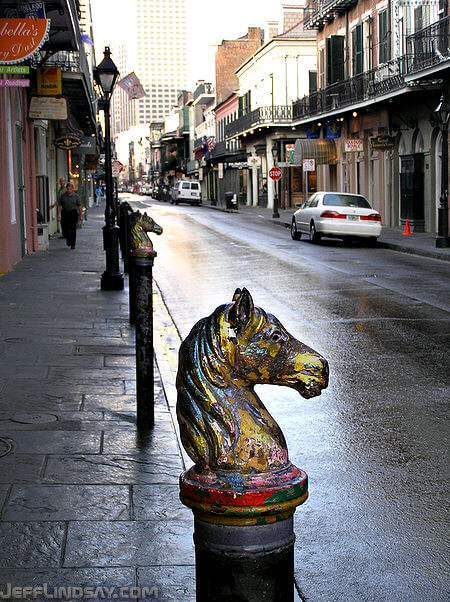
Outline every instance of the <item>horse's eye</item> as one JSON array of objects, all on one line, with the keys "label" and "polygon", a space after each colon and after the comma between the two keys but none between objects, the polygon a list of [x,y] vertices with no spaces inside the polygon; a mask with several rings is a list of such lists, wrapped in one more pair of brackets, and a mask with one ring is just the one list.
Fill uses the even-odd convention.
[{"label": "horse's eye", "polygon": [[270,334],[269,338],[271,342],[279,343],[280,342],[283,340],[283,336],[281,332],[279,330],[275,330]]}]

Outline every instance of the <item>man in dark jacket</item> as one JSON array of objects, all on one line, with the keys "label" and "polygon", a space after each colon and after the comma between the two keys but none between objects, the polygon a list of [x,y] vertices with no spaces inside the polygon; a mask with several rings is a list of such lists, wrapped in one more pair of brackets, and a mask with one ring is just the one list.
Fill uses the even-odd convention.
[{"label": "man in dark jacket", "polygon": [[61,209],[60,216],[62,230],[66,237],[66,243],[71,249],[75,249],[77,228],[78,219],[83,220],[82,207],[81,202],[77,193],[73,191],[73,184],[67,183],[66,192],[61,195],[58,201],[58,203]]}]

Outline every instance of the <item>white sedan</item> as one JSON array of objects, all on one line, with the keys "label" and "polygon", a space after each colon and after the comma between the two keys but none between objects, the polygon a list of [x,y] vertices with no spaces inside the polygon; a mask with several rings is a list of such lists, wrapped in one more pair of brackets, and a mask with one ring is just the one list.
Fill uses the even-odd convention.
[{"label": "white sedan", "polygon": [[335,192],[316,192],[303,204],[296,204],[300,207],[293,215],[291,225],[291,238],[298,241],[304,233],[308,235],[310,242],[318,242],[322,236],[346,239],[362,238],[373,245],[381,233],[381,215],[373,209],[365,197],[358,194]]}]

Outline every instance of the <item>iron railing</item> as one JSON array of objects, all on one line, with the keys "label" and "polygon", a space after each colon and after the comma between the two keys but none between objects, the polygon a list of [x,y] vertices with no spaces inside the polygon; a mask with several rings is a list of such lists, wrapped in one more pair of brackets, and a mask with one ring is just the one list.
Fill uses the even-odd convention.
[{"label": "iron railing", "polygon": [[195,100],[201,96],[205,95],[212,96],[214,95],[214,87],[212,83],[208,83],[204,82],[200,84],[199,84],[194,92],[193,97],[194,101]]},{"label": "iron railing", "polygon": [[408,36],[406,40],[407,53],[409,58],[408,65],[409,71],[415,72],[435,65],[450,58],[449,40],[450,20],[450,15]]},{"label": "iron railing", "polygon": [[307,28],[323,27],[330,18],[332,16],[337,13],[347,10],[356,4],[358,0],[310,0],[305,7],[304,12],[304,27]]},{"label": "iron railing", "polygon": [[333,84],[293,103],[293,116],[294,120],[335,110],[378,97],[400,89],[406,85],[404,79],[406,56],[381,64],[375,68],[357,75],[353,77]]},{"label": "iron railing", "polygon": [[292,120],[292,106],[282,105],[276,106],[268,106],[260,107],[239,117],[235,120],[225,126],[225,136],[228,138],[234,136],[258,126],[271,124],[272,125],[289,124]]}]

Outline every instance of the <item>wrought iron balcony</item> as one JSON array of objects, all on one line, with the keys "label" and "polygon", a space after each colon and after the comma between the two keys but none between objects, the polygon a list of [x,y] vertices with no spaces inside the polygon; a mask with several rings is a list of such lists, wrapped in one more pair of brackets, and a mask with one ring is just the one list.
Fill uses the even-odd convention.
[{"label": "wrought iron balcony", "polygon": [[450,21],[450,15],[408,36],[406,40],[408,57],[408,67],[409,71],[416,72],[439,64],[450,59],[449,39]]},{"label": "wrought iron balcony", "polygon": [[356,5],[358,0],[310,0],[304,10],[304,26],[306,29],[319,28],[319,29],[323,28],[326,23],[332,21],[335,15],[349,9],[353,6]]},{"label": "wrought iron balcony", "polygon": [[277,106],[268,106],[260,107],[239,117],[234,121],[225,126],[225,136],[228,138],[250,130],[255,127],[262,126],[289,124],[292,120],[292,106],[279,105]]},{"label": "wrought iron balcony", "polygon": [[203,83],[199,84],[194,92],[193,97],[194,103],[199,102],[203,96],[205,100],[208,100],[215,97],[214,87],[212,83],[201,82]]},{"label": "wrought iron balcony", "polygon": [[363,101],[372,100],[398,90],[406,86],[403,74],[408,73],[408,61],[406,56],[381,64],[373,69],[353,77],[331,85],[311,95],[298,100],[293,103],[293,119],[296,120],[333,111],[350,106]]}]

